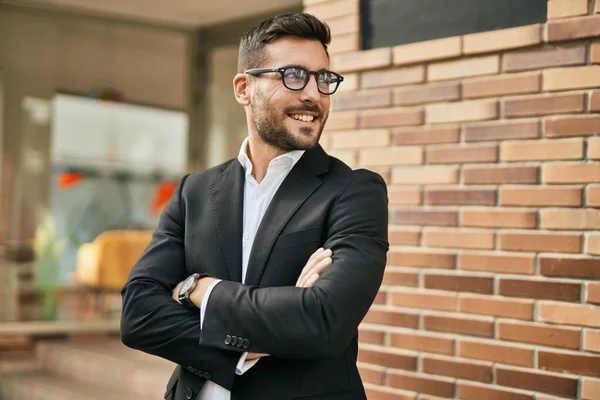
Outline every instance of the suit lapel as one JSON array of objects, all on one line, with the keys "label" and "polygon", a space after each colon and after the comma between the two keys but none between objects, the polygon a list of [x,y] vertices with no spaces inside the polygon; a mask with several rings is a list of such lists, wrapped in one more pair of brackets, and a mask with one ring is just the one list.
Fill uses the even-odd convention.
[{"label": "suit lapel", "polygon": [[214,176],[211,180],[209,185],[210,189],[210,197],[222,253],[225,259],[230,281],[241,282],[242,258],[242,243],[243,209],[245,174],[242,166],[237,160],[233,160],[232,162],[224,166],[222,171]]},{"label": "suit lapel", "polygon": [[322,179],[318,176],[327,171],[328,157],[319,145],[316,149],[305,152],[284,180],[270,203],[259,226],[250,255],[245,283],[249,285],[258,285],[273,244],[285,226],[298,209],[315,190],[322,184]]}]

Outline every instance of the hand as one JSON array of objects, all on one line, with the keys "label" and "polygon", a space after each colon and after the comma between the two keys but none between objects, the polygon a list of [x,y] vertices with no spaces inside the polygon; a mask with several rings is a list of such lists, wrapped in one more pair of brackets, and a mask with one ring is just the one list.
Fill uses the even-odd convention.
[{"label": "hand", "polygon": [[296,287],[305,287],[303,288],[311,287],[315,284],[321,272],[326,268],[332,264],[332,251],[328,249],[319,248],[316,252],[312,254],[297,280]]}]

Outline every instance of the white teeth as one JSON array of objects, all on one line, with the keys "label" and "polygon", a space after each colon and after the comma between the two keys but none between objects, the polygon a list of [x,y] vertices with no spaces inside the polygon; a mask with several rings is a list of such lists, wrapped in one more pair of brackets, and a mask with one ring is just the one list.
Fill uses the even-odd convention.
[{"label": "white teeth", "polygon": [[314,118],[314,116],[298,114],[295,114],[291,115],[291,117],[297,120],[298,120],[306,122],[313,122]]}]

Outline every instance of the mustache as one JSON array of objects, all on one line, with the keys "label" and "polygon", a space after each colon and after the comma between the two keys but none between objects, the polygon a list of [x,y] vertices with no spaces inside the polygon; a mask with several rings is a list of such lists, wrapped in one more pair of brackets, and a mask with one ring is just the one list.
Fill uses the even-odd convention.
[{"label": "mustache", "polygon": [[287,114],[291,114],[305,112],[309,112],[316,113],[319,117],[323,114],[322,113],[319,107],[315,105],[303,105],[299,106],[291,107],[285,109],[285,113]]}]

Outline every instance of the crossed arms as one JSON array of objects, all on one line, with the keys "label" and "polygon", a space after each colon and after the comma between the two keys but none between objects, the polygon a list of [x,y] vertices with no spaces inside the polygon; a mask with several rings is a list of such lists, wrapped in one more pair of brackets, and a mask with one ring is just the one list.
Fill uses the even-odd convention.
[{"label": "crossed arms", "polygon": [[[171,298],[171,291],[185,276],[184,227],[181,192],[185,178],[164,211],[151,243],[132,271],[129,280],[122,290],[123,310],[121,325],[122,340],[126,345],[180,364],[211,372],[213,382],[231,389],[236,365],[242,352],[265,353],[282,358],[318,358],[338,355],[347,347],[376,295],[382,280],[388,246],[387,237],[387,196],[384,181],[377,175],[363,170],[354,172],[356,178],[343,190],[330,210],[324,225],[327,239],[322,247],[333,250],[333,264],[324,270],[312,287],[257,287],[224,280],[216,285],[211,293],[206,312],[208,317],[199,333],[199,312],[184,308]],[[236,334],[249,339],[249,349],[235,349],[223,342],[227,334]]]}]

